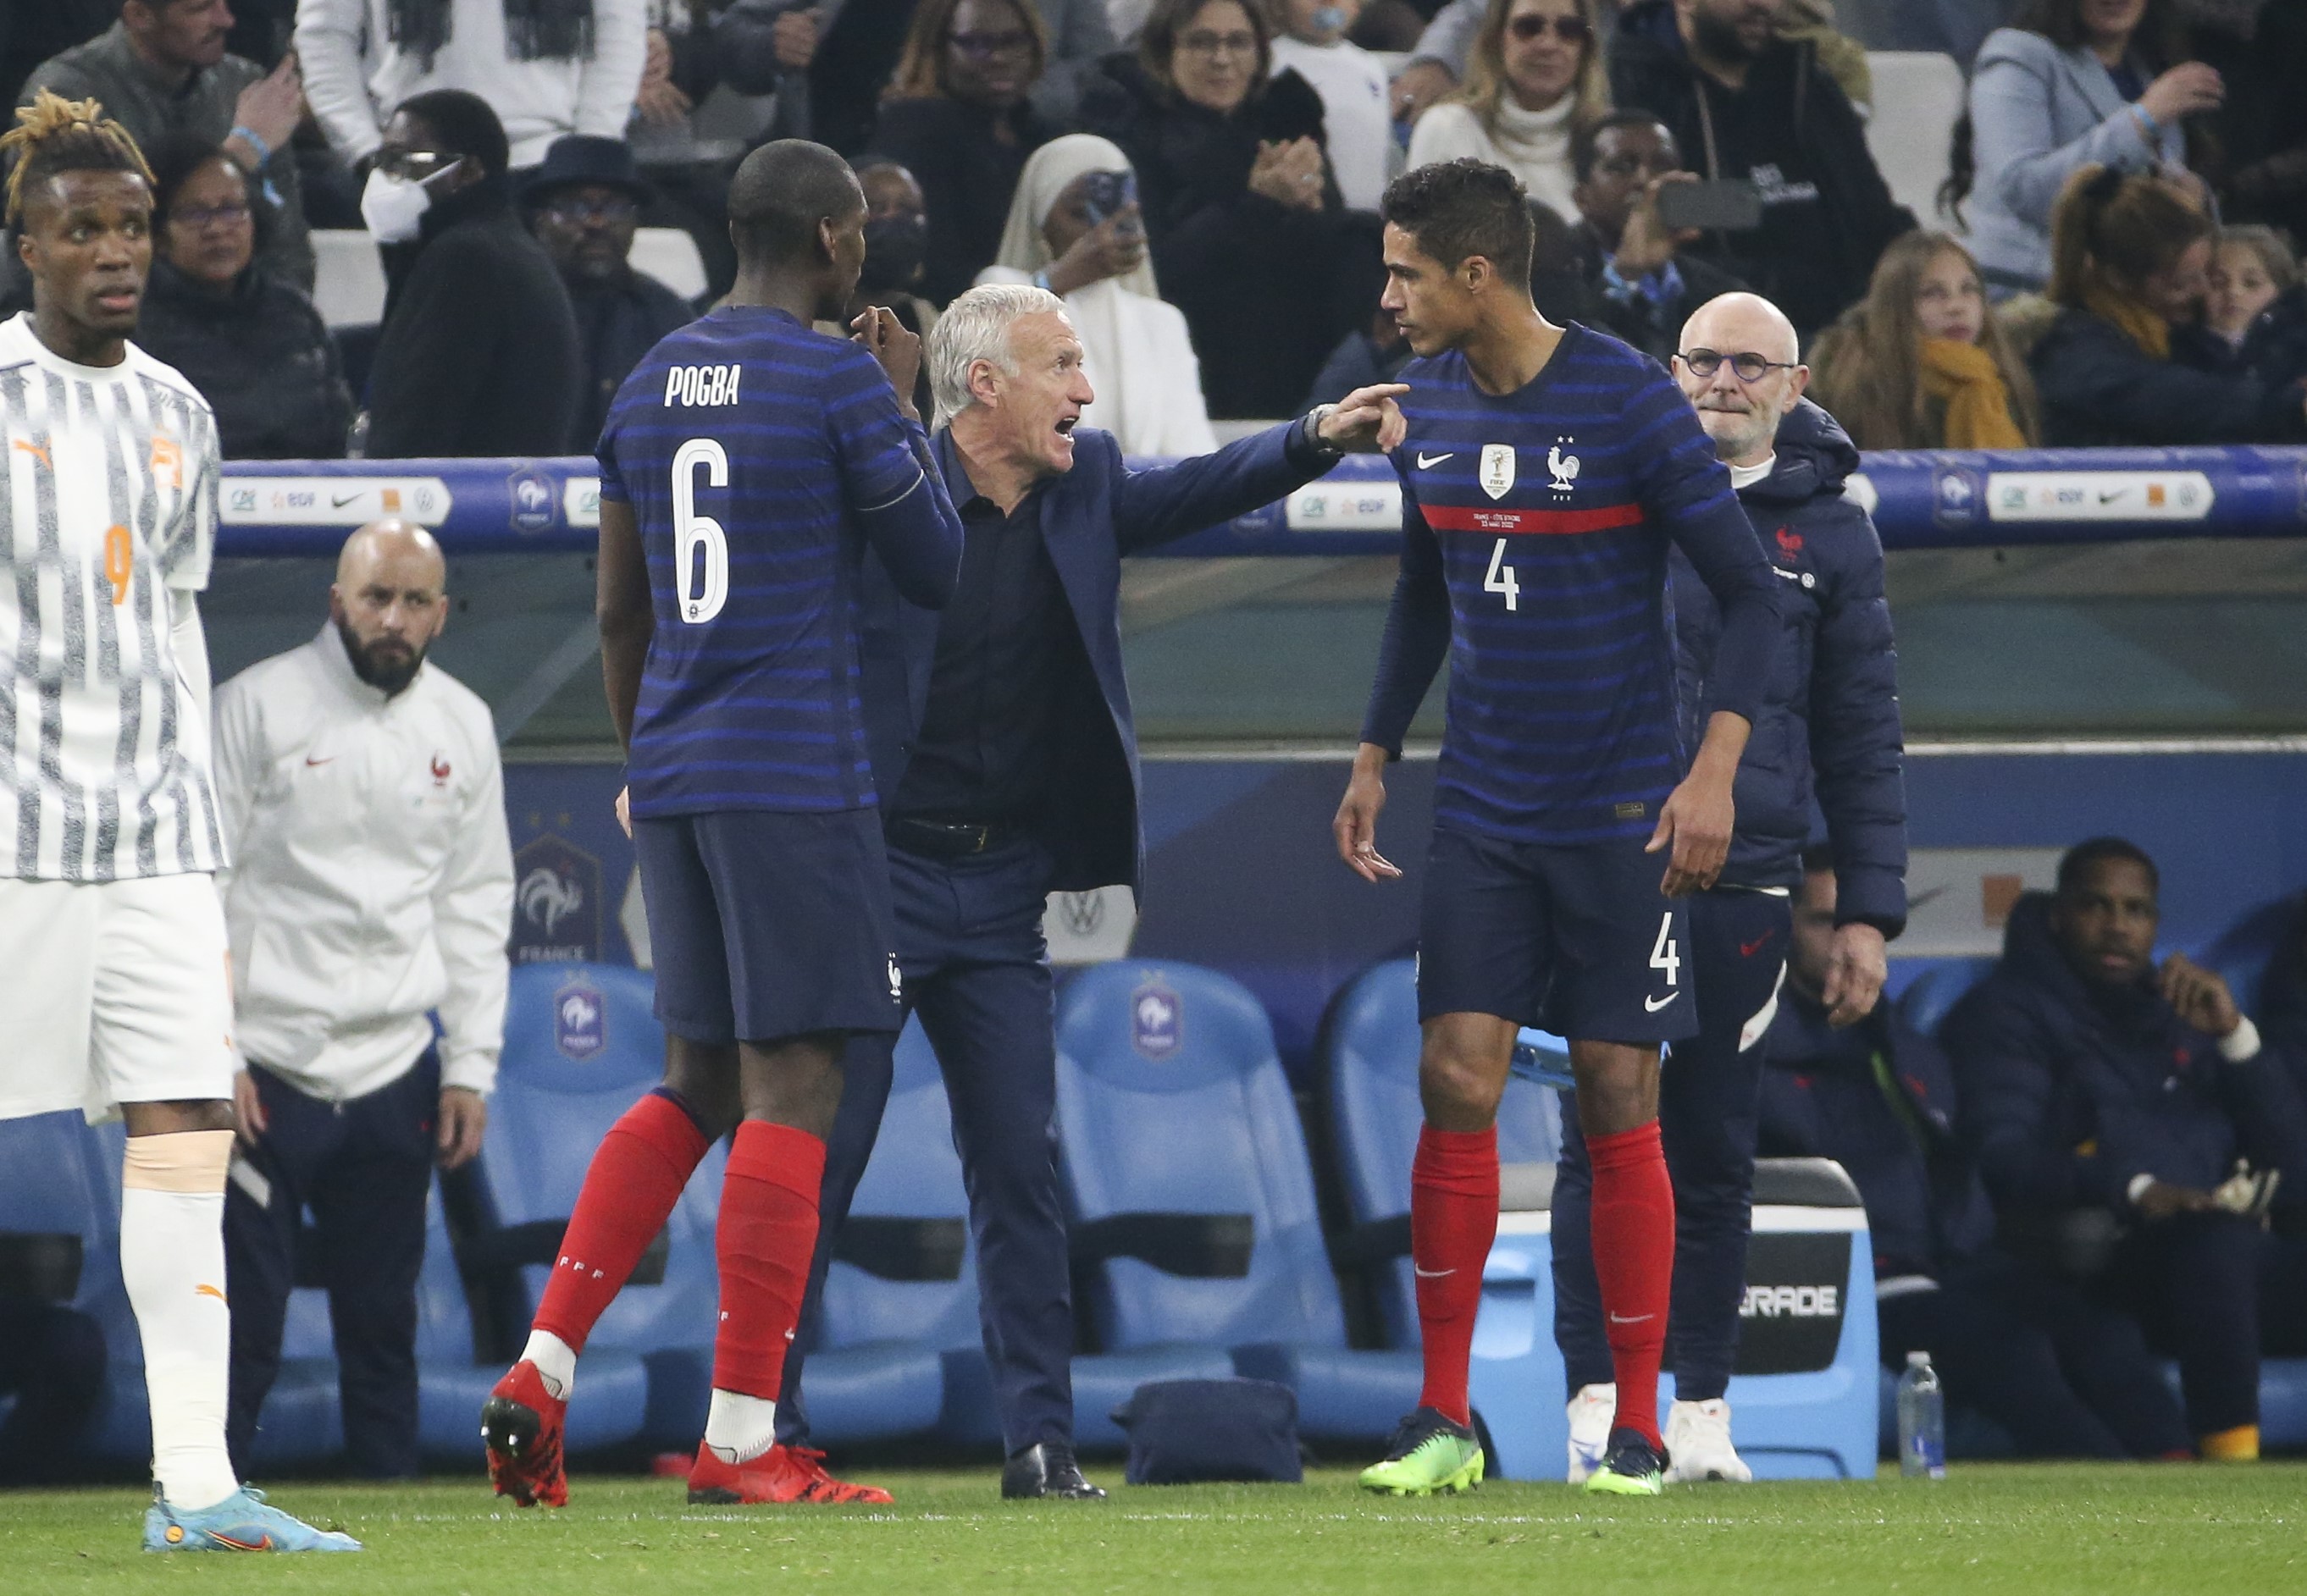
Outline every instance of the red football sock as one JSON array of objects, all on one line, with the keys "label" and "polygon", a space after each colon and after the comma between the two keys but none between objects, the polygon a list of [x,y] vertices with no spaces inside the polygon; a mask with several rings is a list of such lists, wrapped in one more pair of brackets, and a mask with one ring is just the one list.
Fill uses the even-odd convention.
[{"label": "red football sock", "polygon": [[1654,1447],[1662,1445],[1657,1420],[1657,1390],[1667,1327],[1675,1244],[1675,1212],[1671,1182],[1662,1149],[1659,1122],[1654,1120],[1628,1131],[1586,1137],[1593,1181],[1591,1211],[1591,1244],[1617,1387],[1616,1426],[1635,1430]]},{"label": "red football sock", "polygon": [[534,1328],[550,1333],[580,1353],[590,1330],[624,1284],[644,1250],[665,1223],[710,1142],[681,1103],[661,1092],[652,1092],[626,1112],[610,1130],[590,1164],[534,1321]]},{"label": "red football sock", "polygon": [[798,1321],[819,1226],[819,1202],[827,1151],[823,1140],[791,1127],[750,1119],[739,1127],[725,1178],[716,1230],[721,1307],[713,1377],[714,1388],[768,1400],[777,1398],[786,1353]]},{"label": "red football sock", "polygon": [[1419,1402],[1461,1424],[1470,1423],[1468,1388],[1470,1353],[1485,1263],[1496,1235],[1499,1208],[1499,1168],[1495,1126],[1478,1132],[1446,1132],[1428,1126],[1421,1130],[1412,1168],[1411,1245],[1417,1306],[1423,1340],[1424,1382]]}]

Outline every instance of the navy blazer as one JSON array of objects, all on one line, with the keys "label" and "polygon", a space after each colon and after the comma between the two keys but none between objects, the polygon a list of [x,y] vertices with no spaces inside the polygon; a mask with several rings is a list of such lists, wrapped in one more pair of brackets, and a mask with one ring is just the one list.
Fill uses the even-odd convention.
[{"label": "navy blazer", "polygon": [[[1142,889],[1143,866],[1139,766],[1119,627],[1119,559],[1270,504],[1329,469],[1308,451],[1293,462],[1292,421],[1241,440],[1211,455],[1142,471],[1125,465],[1118,441],[1102,430],[1077,428],[1071,471],[1042,486],[1042,532],[1091,667],[1091,679],[1068,683],[1055,713],[1051,793],[1041,835],[1056,858],[1051,890],[1085,891],[1120,882]],[[886,803],[900,788],[925,710],[937,641],[938,615],[904,601],[879,561],[869,552],[861,589],[863,704],[876,789]],[[932,447],[957,508],[977,496],[947,430],[939,430]]]}]

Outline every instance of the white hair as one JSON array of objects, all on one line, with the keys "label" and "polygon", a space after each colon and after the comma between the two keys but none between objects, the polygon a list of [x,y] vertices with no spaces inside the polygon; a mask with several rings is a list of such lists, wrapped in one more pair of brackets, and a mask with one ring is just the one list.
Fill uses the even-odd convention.
[{"label": "white hair", "polygon": [[1046,289],[1025,284],[988,284],[971,288],[952,301],[939,316],[928,340],[927,355],[937,425],[942,425],[975,402],[969,387],[970,371],[978,361],[988,362],[1012,377],[1018,370],[1012,340],[1013,324],[1025,316],[1040,313],[1065,314],[1064,300]]}]

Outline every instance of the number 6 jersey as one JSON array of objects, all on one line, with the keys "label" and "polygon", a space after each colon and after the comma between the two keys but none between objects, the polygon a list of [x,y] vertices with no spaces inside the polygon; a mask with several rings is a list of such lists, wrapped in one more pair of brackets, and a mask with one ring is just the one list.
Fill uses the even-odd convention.
[{"label": "number 6 jersey", "polygon": [[628,765],[631,814],[642,819],[743,808],[809,813],[864,807],[876,802],[861,700],[857,601],[861,557],[870,543],[904,592],[944,596],[958,567],[962,532],[918,422],[906,419],[879,363],[858,344],[812,331],[779,309],[726,306],[663,338],[620,388],[598,445],[602,499],[630,505],[646,553],[655,622],[634,718]]},{"label": "number 6 jersey", "polygon": [[0,876],[89,883],[217,870],[222,861],[205,717],[172,644],[173,600],[206,587],[213,551],[220,463],[210,406],[182,375],[129,344],[118,365],[90,368],[62,359],[39,341],[26,313],[0,326],[0,657],[10,668],[0,704]]},{"label": "number 6 jersey", "polygon": [[1361,740],[1396,751],[1446,651],[1452,670],[1436,799],[1436,824],[1527,843],[1574,846],[1649,834],[1689,755],[1677,737],[1667,566],[1668,540],[1683,548],[1724,610],[1713,704],[1753,720],[1764,696],[1780,618],[1771,566],[1690,404],[1658,363],[1616,339],[1573,323],[1533,381],[1510,396],[1482,393],[1455,350],[1415,362],[1402,373],[1408,434],[1392,456],[1404,491],[1404,549]]}]

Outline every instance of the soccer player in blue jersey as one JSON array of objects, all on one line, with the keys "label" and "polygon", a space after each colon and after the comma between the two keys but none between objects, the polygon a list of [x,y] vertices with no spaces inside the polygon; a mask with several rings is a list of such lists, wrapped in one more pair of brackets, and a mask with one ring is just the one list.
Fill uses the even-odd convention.
[{"label": "soccer player in blue jersey", "polygon": [[578,1353],[713,1141],[734,1131],[717,1216],[720,1306],[709,1414],[689,1481],[691,1502],[769,1500],[757,1462],[773,1446],[776,1399],[815,1242],[825,1148],[841,1092],[840,1049],[850,1034],[898,1029],[902,1014],[888,877],[862,719],[857,588],[869,544],[909,601],[940,608],[957,580],[963,531],[911,401],[922,346],[885,309],[858,317],[853,342],[811,331],[812,321],[843,314],[862,263],[865,199],[847,164],[823,146],[785,140],[753,151],[733,178],[728,203],[741,273],[720,308],[659,343],[620,389],[602,435],[599,610],[610,713],[627,751],[630,817],[655,953],[656,1011],[667,1033],[665,1082],[613,1126],[589,1168],[522,1355],[484,1406],[483,1424],[494,1489],[525,1504],[566,1502],[560,1437]]},{"label": "soccer player in blue jersey", "polygon": [[[1542,1025],[1567,1036],[1593,1175],[1591,1235],[1618,1397],[1616,1426],[1590,1490],[1656,1495],[1666,1466],[1655,1404],[1674,1250],[1674,1206],[1657,1122],[1659,1047],[1697,1029],[1684,963],[1685,894],[1709,886],[1723,865],[1733,825],[1732,787],[1781,624],[1771,568],[1692,408],[1662,367],[1611,337],[1541,318],[1528,294],[1533,227],[1522,184],[1499,166],[1461,159],[1418,168],[1385,195],[1385,307],[1419,358],[1402,373],[1407,433],[1393,452],[1405,498],[1402,560],[1355,768],[1334,828],[1342,858],[1369,881],[1400,875],[1374,847],[1383,777],[1445,653],[1453,667],[1419,925],[1422,1131],[1413,1168],[1411,1242],[1426,1373],[1420,1402],[1361,1483],[1375,1490],[1420,1495],[1479,1484],[1483,1467],[1468,1407],[1468,1361],[1484,1263],[1496,1234],[1499,1176],[1494,1120],[1520,1026]],[[1685,551],[1722,608],[1711,713],[1694,752],[1678,738],[1666,580],[1669,543]]]}]

